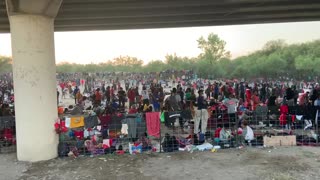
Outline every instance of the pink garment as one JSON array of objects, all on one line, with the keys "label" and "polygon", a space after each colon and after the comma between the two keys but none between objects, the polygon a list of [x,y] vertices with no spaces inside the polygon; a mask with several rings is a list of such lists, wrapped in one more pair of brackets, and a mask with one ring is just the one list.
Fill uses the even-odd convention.
[{"label": "pink garment", "polygon": [[80,81],[81,85],[84,85],[85,81],[86,80],[82,79]]},{"label": "pink garment", "polygon": [[160,112],[148,112],[150,113],[146,113],[146,122],[148,134],[149,136],[153,136],[159,138],[160,136]]}]

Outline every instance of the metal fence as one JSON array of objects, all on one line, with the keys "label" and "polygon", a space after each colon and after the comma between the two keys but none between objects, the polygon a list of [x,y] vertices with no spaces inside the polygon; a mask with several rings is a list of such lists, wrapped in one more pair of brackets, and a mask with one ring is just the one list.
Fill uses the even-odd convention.
[{"label": "metal fence", "polygon": [[[60,141],[58,151],[60,157],[68,156],[114,154],[122,154],[127,153],[134,154],[146,152],[165,152],[188,151],[223,148],[241,148],[245,146],[259,147],[266,146],[320,146],[319,135],[318,107],[301,107],[297,106],[291,107],[286,106],[274,107],[258,106],[255,111],[242,110],[229,114],[227,108],[221,105],[217,105],[209,110],[197,111],[188,110],[173,112],[157,112],[130,114],[123,113],[105,114],[98,116],[94,114],[82,115],[70,115],[66,114],[61,116],[61,121],[56,129],[59,134]],[[1,153],[13,152],[16,150],[15,141],[15,128],[14,117],[0,117],[0,147]],[[250,130],[252,129],[253,137],[247,136]]]},{"label": "metal fence", "polygon": [[[226,108],[219,105],[209,110],[192,112],[189,110],[174,112],[157,112],[137,114],[130,115],[126,114],[118,114],[101,116],[99,125],[88,133],[86,129],[81,128],[84,132],[84,137],[79,138],[71,133],[77,134],[78,129],[69,129],[67,133],[62,133],[60,136],[61,156],[67,156],[70,151],[77,155],[92,155],[114,153],[119,154],[128,153],[133,154],[147,151],[160,152],[189,151],[216,148],[237,148],[245,146],[293,146],[297,145],[312,146],[319,146],[319,137],[318,108],[314,107],[274,107],[258,106],[255,111],[249,111],[245,110],[234,114],[229,114]],[[247,139],[246,134],[248,131],[244,124],[247,124],[253,132],[253,138]]]}]

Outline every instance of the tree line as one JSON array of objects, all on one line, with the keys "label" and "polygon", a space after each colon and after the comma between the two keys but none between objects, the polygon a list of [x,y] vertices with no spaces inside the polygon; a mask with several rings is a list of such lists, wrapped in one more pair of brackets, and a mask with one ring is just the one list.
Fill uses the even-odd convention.
[{"label": "tree line", "polygon": [[[164,61],[158,60],[152,60],[148,63],[144,65],[142,60],[135,57],[125,56],[121,56],[105,62],[97,64],[79,64],[66,62],[57,64],[57,72],[158,72],[172,69],[177,70],[192,70],[202,77],[209,78],[275,78],[281,76],[303,79],[313,77],[320,73],[320,58],[320,40],[316,40],[309,42],[297,44],[288,44],[283,40],[276,40],[267,42],[263,48],[248,55],[232,59],[229,52],[225,50],[226,42],[218,37],[218,35],[211,33],[207,38],[201,37],[198,40],[198,47],[202,52],[196,57],[181,57],[174,54],[167,54]],[[0,56],[0,73],[12,72],[12,61],[10,57]]]}]

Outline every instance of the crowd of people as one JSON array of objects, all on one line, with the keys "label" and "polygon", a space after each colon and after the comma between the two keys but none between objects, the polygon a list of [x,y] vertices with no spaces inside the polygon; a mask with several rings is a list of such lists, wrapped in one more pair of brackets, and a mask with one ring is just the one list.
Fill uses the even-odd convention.
[{"label": "crowd of people", "polygon": [[[182,133],[186,133],[185,128],[185,124],[193,124],[192,136],[202,134],[207,134],[210,128],[214,129],[215,133],[214,137],[218,139],[223,139],[226,134],[226,127],[232,126],[232,128],[237,130],[236,134],[240,132],[245,140],[252,140],[254,136],[248,120],[245,115],[256,111],[261,107],[268,107],[269,112],[276,111],[284,105],[291,107],[297,107],[305,109],[312,109],[312,107],[320,106],[320,87],[317,81],[308,82],[302,81],[298,81],[287,78],[282,78],[277,80],[263,79],[248,80],[240,79],[226,80],[228,79],[212,79],[198,78],[196,74],[192,71],[184,70],[186,71],[169,71],[153,73],[57,73],[57,100],[58,106],[63,106],[64,112],[76,107],[79,111],[94,110],[98,115],[102,113],[127,113],[131,114],[135,113],[160,112],[164,120],[164,123],[167,128],[173,128],[180,127]],[[0,88],[1,107],[0,116],[14,115],[14,94],[13,83],[11,74],[5,74],[0,77],[1,90]],[[221,124],[217,123],[213,127],[213,119],[223,119],[219,113],[224,110],[227,121]],[[291,124],[283,123],[286,119],[280,117],[275,124],[288,128]],[[173,116],[178,112],[179,116]],[[69,102],[70,98],[74,100]]]},{"label": "crowd of people", "polygon": [[13,85],[13,81],[12,74],[8,74],[10,73],[6,74],[2,74],[0,77],[0,116],[7,116],[14,115],[14,104]]},{"label": "crowd of people", "polygon": [[[270,111],[274,110],[277,111],[283,104],[292,107],[309,108],[320,105],[319,83],[315,81],[310,82],[298,81],[286,78],[280,80],[261,79],[251,80],[235,79],[231,80],[221,79],[214,80],[199,78],[191,71],[168,71],[159,73],[107,73],[85,74],[64,74],[58,76],[59,81],[59,86],[63,89],[67,89],[68,93],[75,99],[75,103],[85,109],[98,107],[110,112],[160,112],[165,114],[167,120],[165,121],[166,127],[174,127],[175,120],[169,120],[168,114],[175,112],[180,112],[188,114],[187,118],[177,117],[177,121],[182,132],[184,133],[184,124],[187,122],[194,124],[193,134],[206,134],[210,125],[210,121],[217,112],[219,107],[224,107],[226,110],[228,122],[235,122],[240,119],[244,121],[235,125],[240,128],[245,127],[245,133],[252,131],[247,120],[242,118],[244,114],[256,111],[258,107],[268,107]],[[277,119],[276,125],[281,126],[281,119]],[[215,127],[220,129],[227,125],[223,124]]]}]

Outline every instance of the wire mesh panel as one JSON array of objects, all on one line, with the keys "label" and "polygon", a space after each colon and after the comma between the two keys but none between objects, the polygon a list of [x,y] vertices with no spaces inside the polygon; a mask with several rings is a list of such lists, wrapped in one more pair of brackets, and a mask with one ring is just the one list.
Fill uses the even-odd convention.
[{"label": "wire mesh panel", "polygon": [[146,152],[169,152],[232,148],[272,146],[291,146],[300,145],[319,146],[318,109],[314,107],[289,106],[285,105],[274,107],[258,106],[253,110],[243,109],[239,108],[235,111],[230,111],[229,107],[221,103],[211,104],[208,109],[187,108],[177,111],[169,111],[165,110],[158,112],[132,113],[134,114],[121,113],[103,114],[98,116],[94,115],[64,116],[63,120],[61,124],[67,127],[65,131],[60,133],[59,156],[66,156],[92,155],[115,154],[122,154],[126,153],[135,154]]},{"label": "wire mesh panel", "polygon": [[315,106],[305,106],[301,107],[289,107],[290,114],[291,113],[295,115],[293,127],[297,140],[297,145],[312,146],[320,146],[319,141],[319,119],[318,117],[319,107]]},{"label": "wire mesh panel", "polygon": [[[95,155],[112,154],[122,154],[126,153],[135,154],[147,151],[156,151],[160,152],[160,113],[138,113],[130,114],[116,113],[114,114],[104,114],[97,117],[96,115],[76,116],[65,117],[61,124],[66,124],[67,128],[67,132],[60,133],[59,156]],[[80,125],[74,126],[76,122]],[[83,123],[81,122],[83,118]]]},{"label": "wire mesh panel", "polygon": [[178,151],[184,148],[188,145],[192,144],[192,134],[191,130],[193,126],[193,122],[191,122],[192,119],[189,114],[192,112],[184,111],[163,111],[161,113],[163,117],[163,121],[161,127],[161,133],[162,139],[161,144],[163,152],[173,152]]},{"label": "wire mesh panel", "polygon": [[3,116],[5,117],[0,117],[0,153],[9,153],[16,152],[16,142],[15,123],[15,118],[12,116]]}]

